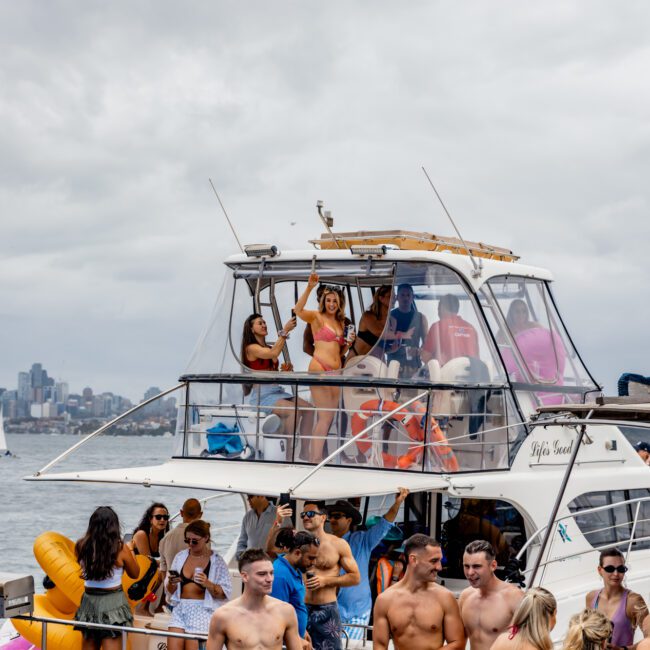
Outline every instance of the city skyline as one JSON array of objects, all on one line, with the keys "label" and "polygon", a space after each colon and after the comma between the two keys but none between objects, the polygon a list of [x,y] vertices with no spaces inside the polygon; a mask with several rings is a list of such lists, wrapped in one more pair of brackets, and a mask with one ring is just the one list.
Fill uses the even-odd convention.
[{"label": "city skyline", "polygon": [[[4,418],[56,418],[65,414],[75,417],[110,417],[121,414],[136,404],[158,395],[162,390],[156,386],[151,386],[144,391],[143,397],[134,402],[129,398],[114,391],[106,391],[96,392],[88,383],[78,393],[70,389],[69,383],[61,378],[54,380],[41,362],[34,362],[29,370],[18,370],[16,386],[0,386],[0,400],[3,405]],[[150,415],[174,415],[176,400],[172,397],[155,401],[143,409],[144,413]]]}]

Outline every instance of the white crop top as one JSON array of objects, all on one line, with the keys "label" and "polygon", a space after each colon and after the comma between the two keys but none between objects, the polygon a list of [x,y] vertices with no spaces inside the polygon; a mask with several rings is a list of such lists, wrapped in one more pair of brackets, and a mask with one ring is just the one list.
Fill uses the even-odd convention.
[{"label": "white crop top", "polygon": [[124,569],[121,567],[114,567],[111,575],[103,580],[85,580],[85,586],[91,588],[109,589],[121,586],[122,578]]}]

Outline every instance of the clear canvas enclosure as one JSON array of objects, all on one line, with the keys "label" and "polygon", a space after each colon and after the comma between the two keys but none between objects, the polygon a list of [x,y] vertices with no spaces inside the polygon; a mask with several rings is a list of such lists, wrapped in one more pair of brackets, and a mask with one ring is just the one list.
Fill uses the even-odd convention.
[{"label": "clear canvas enclosure", "polygon": [[[179,455],[314,464],[333,454],[329,464],[440,473],[507,468],[526,432],[508,386],[504,366],[478,300],[458,273],[444,264],[428,262],[392,262],[381,260],[290,261],[266,260],[232,264],[209,326],[203,336],[184,377],[191,380],[178,425],[185,438]],[[252,314],[260,314],[269,329],[264,343],[271,347],[282,328],[289,328],[294,305],[302,294],[312,271],[318,273],[320,283],[335,289],[345,302],[345,314],[366,345],[352,348],[340,367],[330,372],[308,372],[314,344],[310,325],[299,320],[282,348],[278,360],[291,369],[283,371],[251,369],[242,348],[244,324]],[[382,325],[363,338],[365,317],[377,306],[379,295],[388,296]],[[307,303],[307,309],[319,310],[315,288]],[[327,389],[333,400],[325,406],[319,396]],[[323,431],[323,418],[329,422]]]}]

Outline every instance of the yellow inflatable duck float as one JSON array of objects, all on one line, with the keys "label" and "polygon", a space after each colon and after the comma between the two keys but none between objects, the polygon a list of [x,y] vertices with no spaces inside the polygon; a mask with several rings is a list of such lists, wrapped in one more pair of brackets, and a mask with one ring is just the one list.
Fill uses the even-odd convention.
[{"label": "yellow inflatable duck float", "polygon": [[[55,585],[43,594],[36,594],[34,602],[34,616],[72,620],[84,594],[84,582],[81,576],[81,569],[74,552],[74,541],[56,532],[45,532],[35,539],[34,546],[34,555],[40,566]],[[125,572],[122,581],[122,586],[132,609],[150,594],[158,575],[157,564],[146,556],[137,555],[136,559],[140,567],[140,573],[136,579],[129,578]],[[82,650],[82,635],[70,625],[47,624],[47,650]],[[42,624],[12,618],[13,625],[23,638],[39,648],[41,642]]]}]

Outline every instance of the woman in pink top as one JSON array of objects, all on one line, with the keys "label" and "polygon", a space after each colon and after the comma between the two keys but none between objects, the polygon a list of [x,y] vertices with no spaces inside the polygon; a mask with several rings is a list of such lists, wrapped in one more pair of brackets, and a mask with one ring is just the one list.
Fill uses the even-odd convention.
[{"label": "woman in pink top", "polygon": [[[314,341],[314,353],[308,368],[310,372],[330,372],[341,368],[341,358],[354,342],[354,332],[348,339],[344,338],[345,302],[344,294],[333,287],[325,287],[320,298],[318,311],[305,309],[306,303],[314,287],[318,284],[319,278],[316,273],[311,273],[307,287],[294,307],[295,315],[311,325]],[[311,391],[313,402],[317,409],[317,421],[314,427],[309,456],[310,462],[317,463],[322,460],[324,443],[338,406],[340,389],[334,386],[312,386]]]},{"label": "woman in pink top", "polygon": [[599,562],[598,572],[603,581],[603,588],[589,592],[586,597],[586,607],[600,611],[613,623],[614,628],[610,645],[611,650],[628,650],[633,644],[633,638],[636,627],[641,625],[648,613],[648,609],[642,596],[625,588],[623,584],[625,574],[628,569],[625,565],[625,559],[622,553],[616,548],[601,551]]}]

